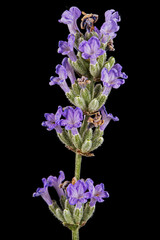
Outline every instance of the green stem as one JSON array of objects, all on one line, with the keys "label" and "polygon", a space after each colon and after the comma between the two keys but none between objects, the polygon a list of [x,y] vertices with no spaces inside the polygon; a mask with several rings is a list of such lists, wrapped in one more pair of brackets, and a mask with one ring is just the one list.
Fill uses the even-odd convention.
[{"label": "green stem", "polygon": [[76,153],[75,162],[75,176],[78,181],[80,178],[81,166],[82,156],[80,154]]},{"label": "green stem", "polygon": [[72,230],[72,240],[79,240],[79,229],[75,229],[77,230]]}]

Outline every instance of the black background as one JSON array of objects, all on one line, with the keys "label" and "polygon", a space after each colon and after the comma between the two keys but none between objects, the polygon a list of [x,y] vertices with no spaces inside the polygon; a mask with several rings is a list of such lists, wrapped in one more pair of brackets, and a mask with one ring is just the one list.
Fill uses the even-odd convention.
[{"label": "black background", "polygon": [[[139,196],[137,190],[137,180],[142,167],[143,158],[142,160],[139,150],[141,147],[141,132],[137,133],[137,128],[140,128],[139,117],[139,109],[143,104],[143,100],[138,104],[139,91],[135,82],[137,74],[132,62],[136,61],[135,52],[140,43],[135,42],[134,37],[140,27],[141,19],[137,10],[135,19],[135,11],[133,16],[133,11],[134,5],[122,1],[118,3],[111,1],[95,1],[91,2],[81,1],[70,1],[44,2],[31,3],[27,2],[19,5],[19,15],[18,22],[23,19],[21,26],[17,29],[17,33],[15,41],[19,51],[18,55],[19,63],[17,67],[21,75],[17,100],[16,105],[19,105],[18,114],[19,118],[16,129],[19,140],[13,151],[17,155],[17,160],[13,165],[17,170],[19,186],[18,190],[19,194],[24,199],[19,201],[20,205],[18,208],[21,212],[19,229],[21,227],[27,236],[32,238],[71,239],[71,234],[69,230],[65,228],[54,218],[41,198],[32,198],[32,194],[37,188],[42,186],[41,179],[50,175],[58,176],[60,170],[64,171],[67,179],[71,179],[74,174],[74,154],[66,149],[58,139],[54,131],[49,132],[41,126],[45,112],[55,112],[58,105],[67,106],[69,103],[60,87],[57,86],[49,87],[49,77],[55,74],[55,66],[61,63],[63,56],[57,53],[58,45],[58,40],[66,40],[68,33],[68,29],[66,25],[58,23],[62,13],[72,6],[77,6],[82,11],[89,13],[91,12],[99,15],[99,19],[96,25],[99,29],[104,21],[104,14],[106,10],[115,9],[121,16],[120,28],[114,41],[115,51],[108,53],[108,56],[114,56],[117,62],[123,66],[123,71],[129,76],[125,83],[118,90],[113,89],[106,104],[107,111],[120,118],[120,122],[111,122],[105,131],[105,140],[101,148],[95,151],[95,157],[89,158],[83,158],[82,165],[81,177],[86,178],[91,177],[96,184],[103,182],[107,191],[110,193],[110,198],[96,205],[96,211],[92,219],[90,219],[86,226],[80,230],[80,239],[113,239],[117,238],[129,239],[139,227],[139,223],[134,220],[138,203]],[[136,20],[140,26],[137,28]],[[57,199],[53,191],[53,196]]]}]

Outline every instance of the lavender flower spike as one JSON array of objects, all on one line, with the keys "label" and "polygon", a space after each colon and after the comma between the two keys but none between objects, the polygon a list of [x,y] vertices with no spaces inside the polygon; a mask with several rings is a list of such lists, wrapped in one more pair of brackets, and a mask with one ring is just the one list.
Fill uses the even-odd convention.
[{"label": "lavender flower spike", "polygon": [[67,76],[67,72],[63,65],[58,64],[56,67],[56,74],[60,75],[58,76],[60,77],[55,77],[51,76],[50,79],[49,85],[52,86],[56,84],[58,84],[62,89],[65,93],[70,92],[70,88],[68,86],[66,82]]},{"label": "lavender flower spike", "polygon": [[121,85],[125,83],[125,80],[123,80],[128,78],[128,76],[123,72],[122,71],[122,66],[119,64],[115,64],[108,72],[107,68],[103,68],[101,72],[101,79],[103,83],[104,87],[104,91],[103,93],[105,96],[107,92],[108,95],[108,93],[111,89],[112,87],[116,89],[120,87]]},{"label": "lavender flower spike", "polygon": [[76,79],[75,73],[73,67],[69,64],[68,59],[69,58],[65,57],[62,62],[62,64],[65,68],[67,72],[69,78],[71,82],[71,84],[75,84],[74,83]]},{"label": "lavender flower spike", "polygon": [[68,10],[64,11],[62,15],[60,20],[58,21],[61,23],[67,24],[69,30],[71,34],[75,34],[78,30],[79,32],[79,29],[77,25],[77,20],[80,16],[81,15],[81,11],[76,7],[71,7],[69,10],[68,12]]},{"label": "lavender flower spike", "polygon": [[41,196],[48,205],[52,205],[52,201],[48,191],[48,187],[46,186],[46,182],[47,182],[46,178],[43,178],[42,181],[44,185],[44,187],[42,188],[37,188],[36,192],[34,194],[33,192],[33,197]]},{"label": "lavender flower spike", "polygon": [[75,205],[75,203],[77,208],[81,208],[82,204],[87,202],[87,198],[88,200],[91,196],[91,193],[85,191],[87,191],[87,185],[84,181],[80,180],[79,180],[73,185],[74,184],[69,184],[67,188],[67,194],[69,198],[69,201],[70,205]]},{"label": "lavender flower spike", "polygon": [[82,122],[81,122],[83,119],[83,113],[81,109],[77,107],[75,109],[69,106],[67,107],[66,107],[63,113],[63,116],[67,119],[62,119],[61,122],[61,126],[65,126],[66,131],[67,130],[71,130],[73,135],[79,134],[78,133],[78,132],[77,128],[81,127]]},{"label": "lavender flower spike", "polygon": [[60,174],[58,178],[54,176],[50,176],[48,177],[46,182],[46,186],[52,187],[53,186],[57,192],[57,193],[60,199],[63,194],[64,196],[64,192],[62,188],[60,188],[60,185],[65,178],[64,172],[62,171],[60,171],[59,174]]},{"label": "lavender flower spike", "polygon": [[93,182],[92,180],[88,178],[86,181],[86,182],[88,186],[89,191],[91,195],[90,198],[91,198],[90,205],[92,207],[96,204],[97,200],[98,202],[102,202],[105,200],[102,198],[107,198],[109,197],[109,193],[106,191],[104,191],[104,185],[103,183],[99,184],[94,187]]},{"label": "lavender flower spike", "polygon": [[74,52],[74,48],[75,36],[73,34],[69,34],[71,35],[68,35],[68,42],[64,41],[59,41],[59,44],[58,53],[61,53],[63,55],[68,55],[68,56],[71,60],[75,62],[77,59],[77,58]]},{"label": "lavender flower spike", "polygon": [[61,106],[59,106],[57,112],[55,114],[51,113],[45,113],[45,115],[44,115],[46,119],[46,121],[42,122],[42,126],[47,127],[47,130],[50,131],[54,129],[58,132],[56,133],[62,133],[62,129],[60,125],[60,119],[62,115],[62,113],[63,111]]},{"label": "lavender flower spike", "polygon": [[102,115],[102,120],[104,120],[104,121],[103,125],[100,126],[100,130],[103,131],[104,131],[107,126],[111,120],[115,121],[119,121],[119,118],[117,117],[112,117],[114,116],[110,113],[108,114],[104,105],[100,108],[100,111]]},{"label": "lavender flower spike", "polygon": [[88,41],[85,40],[81,42],[79,46],[79,49],[82,53],[82,57],[85,59],[90,59],[90,63],[93,65],[94,65],[96,64],[96,60],[99,56],[104,54],[105,52],[104,50],[100,48],[101,42],[100,44],[100,40],[96,37],[95,36],[91,37]]}]

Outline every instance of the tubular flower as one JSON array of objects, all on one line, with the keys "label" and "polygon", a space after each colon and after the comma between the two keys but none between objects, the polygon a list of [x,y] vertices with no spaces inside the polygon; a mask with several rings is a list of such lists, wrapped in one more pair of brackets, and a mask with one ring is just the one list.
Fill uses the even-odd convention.
[{"label": "tubular flower", "polygon": [[46,182],[46,186],[52,187],[53,186],[57,192],[57,193],[59,197],[60,198],[63,194],[64,196],[64,192],[62,188],[60,188],[60,184],[61,184],[63,180],[64,182],[65,176],[63,171],[62,171],[59,172],[59,176],[58,178],[54,176],[50,176],[48,177]]},{"label": "tubular flower", "polygon": [[119,64],[115,64],[110,70],[109,72],[107,69],[108,68],[103,68],[101,72],[101,81],[102,81],[104,86],[104,90],[103,94],[106,95],[109,93],[112,87],[116,89],[120,87],[121,85],[125,83],[125,80],[123,80],[128,78],[128,76],[123,72],[122,71],[122,66]]},{"label": "tubular flower", "polygon": [[82,53],[82,57],[85,59],[90,59],[90,63],[93,65],[95,65],[97,61],[96,60],[99,56],[104,54],[105,52],[104,50],[100,48],[100,40],[96,37],[95,36],[91,37],[88,41],[85,40],[80,43],[79,48],[79,49]]},{"label": "tubular flower", "polygon": [[83,118],[83,113],[81,109],[77,107],[75,109],[69,106],[67,107],[66,107],[63,113],[63,116],[66,118],[61,120],[61,126],[65,126],[66,131],[67,130],[71,130],[73,135],[79,134],[78,133],[78,132],[77,128],[81,127],[82,122]]},{"label": "tubular flower", "polygon": [[86,182],[88,186],[89,191],[91,195],[90,197],[91,201],[90,202],[90,206],[92,207],[96,204],[97,200],[98,202],[102,202],[105,200],[102,198],[107,198],[109,197],[109,193],[108,192],[104,190],[104,185],[103,183],[99,184],[94,187],[93,182],[92,180],[88,178],[86,181]]},{"label": "tubular flower", "polygon": [[41,196],[45,202],[49,205],[52,205],[52,201],[48,191],[48,186],[46,186],[46,182],[47,182],[46,178],[43,178],[42,181],[44,185],[44,187],[42,188],[37,188],[36,192],[34,194],[33,192],[33,197]]},{"label": "tubular flower", "polygon": [[42,122],[42,126],[47,127],[47,130],[50,131],[54,129],[58,132],[56,133],[61,133],[62,131],[62,129],[60,125],[60,119],[62,115],[62,113],[63,111],[61,106],[59,106],[57,112],[55,114],[51,113],[45,113],[44,116],[46,119],[46,121]]},{"label": "tubular flower", "polygon": [[67,188],[67,194],[69,198],[69,201],[70,205],[75,205],[75,203],[77,208],[81,208],[82,204],[87,202],[87,198],[88,200],[91,196],[92,195],[88,192],[86,192],[87,188],[87,184],[83,181],[82,180],[78,180],[73,186],[73,184],[69,184]]},{"label": "tubular flower", "polygon": [[70,88],[68,86],[66,82],[67,76],[67,72],[64,66],[60,65],[59,63],[56,67],[56,74],[60,75],[57,77],[55,77],[51,76],[50,79],[49,85],[52,86],[56,84],[58,84],[62,89],[65,93],[70,92]]},{"label": "tubular flower", "polygon": [[68,55],[68,56],[71,60],[75,62],[77,59],[77,58],[74,52],[74,48],[75,36],[72,34],[71,33],[68,37],[68,42],[64,41],[59,41],[59,44],[58,53],[61,53],[63,55]]},{"label": "tubular flower", "polygon": [[69,10],[68,12],[68,10],[64,11],[62,15],[60,20],[58,21],[61,23],[67,24],[69,30],[71,34],[75,34],[78,30],[79,32],[79,29],[77,25],[77,20],[80,16],[81,15],[81,11],[76,7],[71,7]]},{"label": "tubular flower", "polygon": [[100,130],[103,131],[104,131],[107,126],[111,120],[115,121],[119,121],[119,118],[117,117],[112,117],[114,116],[110,113],[108,114],[104,105],[103,105],[101,109],[100,110],[100,111],[102,115],[102,120],[105,122],[100,126]]}]

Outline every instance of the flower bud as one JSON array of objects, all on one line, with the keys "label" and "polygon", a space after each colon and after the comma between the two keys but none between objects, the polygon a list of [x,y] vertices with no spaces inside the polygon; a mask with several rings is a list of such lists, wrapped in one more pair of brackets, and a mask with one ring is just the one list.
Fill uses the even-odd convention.
[{"label": "flower bud", "polygon": [[57,133],[57,135],[62,143],[63,143],[67,146],[71,146],[74,147],[72,142],[69,137],[66,130],[64,128],[62,133]]},{"label": "flower bud", "polygon": [[110,68],[112,68],[114,66],[115,62],[115,58],[114,57],[110,57],[108,60],[109,64],[110,64]]},{"label": "flower bud", "polygon": [[97,97],[97,100],[99,104],[99,108],[97,109],[99,109],[104,105],[106,101],[108,96],[101,94]]},{"label": "flower bud", "polygon": [[89,201],[85,206],[83,216],[81,222],[81,224],[83,224],[87,222],[92,216],[95,210],[95,206],[91,207],[90,208]]},{"label": "flower bud", "polygon": [[70,209],[64,209],[63,214],[65,221],[70,224],[74,224],[74,221],[70,211],[68,210]]},{"label": "flower bud", "polygon": [[100,94],[102,91],[102,85],[101,84],[97,84],[94,89],[94,98],[97,98]]},{"label": "flower bud", "polygon": [[91,96],[90,91],[86,88],[82,89],[81,88],[80,94],[81,96],[84,100],[87,106],[91,100]]},{"label": "flower bud", "polygon": [[115,62],[115,58],[114,57],[110,57],[106,63],[105,63],[104,67],[107,68],[108,71],[110,71],[110,69],[114,66]]},{"label": "flower bud", "polygon": [[[72,83],[72,89],[75,95],[80,95],[80,89],[81,89],[77,82],[76,81],[73,85]],[[73,101],[74,101],[74,100],[73,99]]]},{"label": "flower bud", "polygon": [[92,146],[90,150],[91,151],[95,150],[96,149],[101,146],[104,140],[104,138],[102,137],[98,137],[100,138],[96,138],[95,141],[92,142]]},{"label": "flower bud", "polygon": [[89,103],[88,110],[90,112],[94,112],[98,110],[99,108],[99,101],[95,98]]},{"label": "flower bud", "polygon": [[88,139],[86,139],[82,145],[81,149],[82,153],[84,153],[89,152],[92,146],[92,141]]},{"label": "flower bud", "polygon": [[90,72],[93,77],[98,77],[100,73],[100,66],[98,62],[95,64],[96,65],[90,64],[89,69]]},{"label": "flower bud", "polygon": [[66,92],[65,94],[69,101],[73,104],[74,104],[74,100],[75,96],[72,90],[69,91],[71,92]]},{"label": "flower bud", "polygon": [[83,98],[79,96],[78,96],[76,97],[75,97],[74,101],[74,105],[75,105],[83,110],[86,110],[86,106],[85,102]]},{"label": "flower bud", "polygon": [[91,140],[92,138],[93,132],[92,128],[90,128],[86,130],[83,137],[83,141],[85,141],[87,139]]},{"label": "flower bud", "polygon": [[79,224],[83,216],[83,207],[80,208],[80,209],[76,207],[75,206],[73,213],[73,217],[76,224]]},{"label": "flower bud", "polygon": [[75,70],[77,72],[83,76],[88,76],[88,71],[84,64],[82,64],[82,62],[78,59],[74,62],[69,59],[68,60],[68,61]]},{"label": "flower bud", "polygon": [[104,54],[99,56],[98,61],[100,68],[102,69],[104,65],[106,58],[106,51]]},{"label": "flower bud", "polygon": [[77,149],[80,149],[82,144],[82,142],[81,138],[79,134],[74,135],[72,137],[72,141],[74,145]]}]

